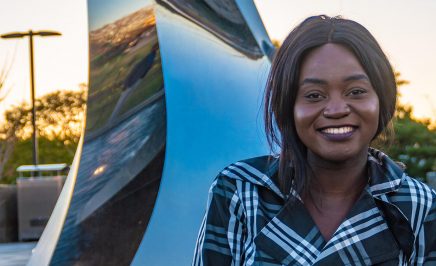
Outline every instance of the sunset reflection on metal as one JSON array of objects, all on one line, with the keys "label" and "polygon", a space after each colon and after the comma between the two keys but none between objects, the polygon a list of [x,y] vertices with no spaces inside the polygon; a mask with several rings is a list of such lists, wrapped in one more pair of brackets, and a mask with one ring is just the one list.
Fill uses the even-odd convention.
[{"label": "sunset reflection on metal", "polygon": [[29,265],[126,265],[188,265],[192,257],[197,234],[206,205],[208,188],[216,174],[228,164],[236,160],[268,153],[262,129],[261,109],[263,88],[274,49],[252,1],[219,0],[158,0],[154,1],[88,0],[90,39],[90,83],[88,95],[86,124],[81,151],[76,168],[77,175],[68,178],[76,181],[63,193],[48,226],[36,248]]}]

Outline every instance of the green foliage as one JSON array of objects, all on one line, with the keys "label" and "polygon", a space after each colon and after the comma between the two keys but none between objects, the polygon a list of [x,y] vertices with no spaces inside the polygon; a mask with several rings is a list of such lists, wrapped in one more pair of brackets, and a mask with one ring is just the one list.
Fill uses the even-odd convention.
[{"label": "green foliage", "polygon": [[436,170],[436,131],[429,129],[429,121],[418,121],[412,118],[412,108],[407,106],[399,106],[397,109],[396,118],[394,122],[395,137],[392,144],[384,149],[393,159],[402,162],[406,165],[406,171],[410,176],[425,178],[427,172],[434,171]]},{"label": "green foliage", "polygon": [[[64,163],[71,164],[80,137],[86,97],[84,90],[79,91],[57,91],[43,96],[35,101],[39,142],[38,140],[39,161],[41,164],[52,163]],[[16,169],[19,165],[28,164],[32,164],[32,145],[31,141],[32,131],[31,119],[32,115],[29,105],[25,103],[12,107],[5,112],[5,120],[0,126],[0,183],[14,183],[17,176]]]},{"label": "green foliage", "polygon": [[[35,100],[36,114],[38,131],[38,135],[50,139],[57,139],[69,142],[78,142],[80,135],[83,112],[85,104],[85,94],[84,90],[78,91],[69,91],[61,90],[47,94],[40,98]],[[6,123],[2,126],[5,128],[13,128],[13,134],[19,139],[26,139],[31,138],[32,132],[32,126],[31,122],[32,114],[30,107],[26,102],[18,106],[14,106],[5,112]]]},{"label": "green foliage", "polygon": [[[412,107],[399,104],[396,111],[395,118],[393,122],[393,126],[395,134],[394,137],[389,144],[381,145],[377,147],[382,150],[395,160],[404,163],[406,167],[406,172],[411,176],[421,178],[425,180],[427,172],[436,171],[436,129],[430,129],[430,121],[426,120],[419,121],[414,119],[412,115],[413,111]],[[409,84],[409,81],[401,79],[400,75],[397,71],[395,74],[397,85],[399,87],[406,84]]]},{"label": "green foliage", "polygon": [[[41,164],[64,163],[71,164],[77,147],[77,143],[64,144],[64,140],[54,139],[50,140],[46,138],[39,138],[38,142],[39,148],[39,156]],[[15,148],[10,158],[5,166],[4,178],[0,182],[2,183],[11,184],[15,183],[16,178],[18,175],[16,168],[21,165],[32,164],[32,143],[30,138],[25,140],[20,140],[15,144]]]}]

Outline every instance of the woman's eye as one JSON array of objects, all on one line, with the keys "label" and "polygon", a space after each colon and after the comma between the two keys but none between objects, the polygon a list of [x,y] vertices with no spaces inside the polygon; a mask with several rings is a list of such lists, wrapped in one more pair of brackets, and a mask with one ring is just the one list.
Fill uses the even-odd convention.
[{"label": "woman's eye", "polygon": [[354,96],[356,96],[366,93],[366,90],[359,88],[355,88],[357,89],[352,89],[349,93],[349,95]]},{"label": "woman's eye", "polygon": [[324,97],[319,93],[309,93],[311,94],[306,94],[304,97],[309,100],[320,100]]}]

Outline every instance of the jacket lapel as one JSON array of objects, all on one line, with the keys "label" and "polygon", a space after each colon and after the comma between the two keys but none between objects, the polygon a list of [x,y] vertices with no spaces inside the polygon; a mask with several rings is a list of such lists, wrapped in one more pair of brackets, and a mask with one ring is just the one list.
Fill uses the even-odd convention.
[{"label": "jacket lapel", "polygon": [[413,251],[413,247],[415,240],[415,236],[410,222],[401,210],[397,203],[391,201],[391,193],[399,190],[406,177],[403,167],[402,167],[381,152],[374,149],[370,149],[368,158],[370,182],[370,191],[380,212],[387,224],[395,239],[395,241],[403,252],[407,259],[411,258]]},{"label": "jacket lapel", "polygon": [[316,225],[300,200],[293,198],[294,202],[288,201],[280,211],[259,233],[254,239],[257,249],[266,253],[282,264],[289,265],[311,265],[316,261],[325,242]]},{"label": "jacket lapel", "polygon": [[381,262],[398,258],[399,254],[399,249],[393,236],[381,214],[374,200],[367,187],[346,217],[333,236],[324,247],[318,257],[315,263],[317,265],[331,265],[340,261],[345,265],[373,265]]},{"label": "jacket lapel", "polygon": [[374,200],[369,191],[365,190],[361,197],[352,209],[345,220],[339,227],[331,239],[326,243],[313,220],[301,201],[288,202],[281,210],[260,232],[255,238],[256,248],[272,257],[282,265],[335,265],[340,262],[345,265],[370,265],[397,258],[399,254],[399,248],[385,221],[378,210]]}]

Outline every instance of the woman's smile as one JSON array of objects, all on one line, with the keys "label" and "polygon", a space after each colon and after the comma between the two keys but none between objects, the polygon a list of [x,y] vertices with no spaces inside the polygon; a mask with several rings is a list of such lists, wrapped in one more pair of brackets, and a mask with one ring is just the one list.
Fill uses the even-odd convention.
[{"label": "woman's smile", "polygon": [[318,130],[327,140],[334,141],[345,141],[352,137],[354,132],[357,130],[357,127],[349,126],[340,126],[338,127],[326,127]]}]

